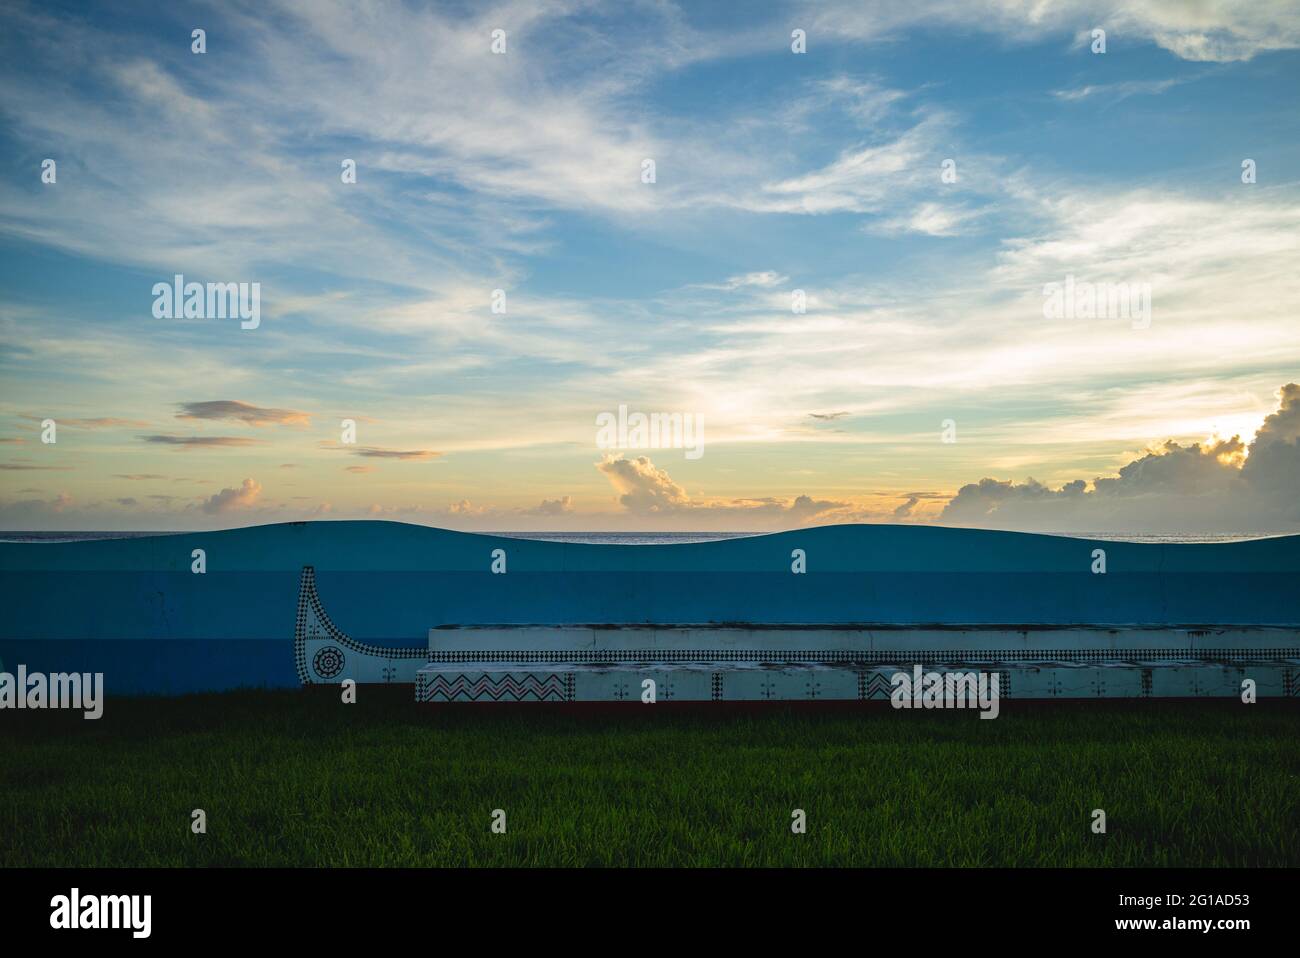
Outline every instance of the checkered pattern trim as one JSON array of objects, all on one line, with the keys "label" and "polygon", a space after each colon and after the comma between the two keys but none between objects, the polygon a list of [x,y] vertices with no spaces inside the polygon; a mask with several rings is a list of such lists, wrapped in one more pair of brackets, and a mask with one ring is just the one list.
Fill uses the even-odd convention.
[{"label": "checkered pattern trim", "polygon": [[472,662],[567,663],[606,663],[610,664],[654,662],[675,663],[741,661],[766,663],[883,664],[890,665],[1025,662],[1041,663],[1064,662],[1129,662],[1157,660],[1269,661],[1300,657],[1300,647],[1268,649],[1218,649],[1154,648],[1127,650],[1096,650],[1062,649],[1037,651],[1009,650],[930,649],[924,650],[816,650],[706,649],[671,651],[656,649],[606,651],[572,650],[431,651],[427,655],[429,663],[446,664]]}]

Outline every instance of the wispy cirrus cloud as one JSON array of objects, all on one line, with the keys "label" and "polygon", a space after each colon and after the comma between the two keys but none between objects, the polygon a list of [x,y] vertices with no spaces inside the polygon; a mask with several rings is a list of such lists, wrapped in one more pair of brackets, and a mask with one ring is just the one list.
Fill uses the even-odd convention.
[{"label": "wispy cirrus cloud", "polygon": [[1053,90],[1052,95],[1061,101],[1074,102],[1090,99],[1103,99],[1114,103],[1132,96],[1151,95],[1159,95],[1191,78],[1167,78],[1167,79],[1094,84],[1088,84],[1074,88]]},{"label": "wispy cirrus cloud", "polygon": [[151,425],[150,421],[113,417],[80,418],[52,416],[38,416],[29,414],[21,417],[29,421],[42,422],[46,419],[53,419],[59,427],[66,427],[80,429],[94,429],[124,427],[141,428]]},{"label": "wispy cirrus cloud", "polygon": [[923,202],[914,209],[901,215],[881,219],[870,222],[863,228],[869,231],[890,235],[913,233],[936,237],[956,236],[969,231],[971,227],[982,215],[982,211],[959,204],[943,204],[935,202]]},{"label": "wispy cirrus cloud", "polygon": [[[592,415],[618,404],[702,412],[710,425],[710,457],[698,467],[667,466],[690,506],[658,494],[679,521],[795,522],[794,502],[771,476],[808,475],[802,491],[822,519],[928,517],[935,502],[913,492],[955,487],[974,475],[1034,475],[1051,487],[1128,464],[1154,435],[1190,444],[1212,423],[1254,428],[1269,392],[1300,360],[1287,311],[1296,300],[1297,190],[1285,173],[1296,140],[1274,95],[1293,70],[1294,10],[1283,5],[918,0],[907,4],[819,3],[728,18],[682,4],[504,3],[479,8],[275,0],[205,11],[212,51],[195,57],[172,21],[13,4],[0,11],[0,137],[11,175],[0,177],[0,232],[24,259],[0,308],[0,373],[9,385],[0,414],[62,409],[80,414],[53,454],[77,456],[68,489],[89,510],[106,476],[160,476],[174,450],[228,451],[268,486],[244,518],[291,515],[301,502],[351,516],[375,499],[425,521],[583,523],[612,479],[590,469]],[[196,280],[262,280],[265,323],[254,334],[208,322],[160,323],[149,312],[148,285],[179,271]],[[1071,273],[1082,280],[1151,280],[1156,301],[1152,326],[1043,320],[1041,289]],[[346,467],[287,429],[249,449],[253,436],[183,436],[174,415],[199,432],[357,420],[367,445],[348,449],[368,465]],[[447,458],[445,507],[401,486],[420,470],[382,464]],[[1102,151],[1078,119],[1091,103],[1132,151]],[[482,503],[479,489],[523,462],[505,502]],[[1095,25],[1108,29],[1112,55],[1094,58],[1077,40]],[[1236,152],[1260,158],[1260,184],[1239,184]],[[47,247],[67,258],[73,283],[44,274]],[[568,490],[572,508],[542,504],[534,482]],[[59,159],[59,183],[41,185],[36,172],[47,153]],[[961,442],[936,449],[938,422],[956,419]],[[809,29],[809,54],[789,51],[792,22]],[[490,53],[490,29],[508,29],[509,53]],[[193,496],[183,521],[218,520]],[[180,404],[197,386],[209,395],[255,397]],[[340,182],[343,158],[357,160],[357,183]],[[640,182],[643,160],[656,160],[658,182]],[[805,290],[807,313],[791,312],[793,288]],[[496,288],[510,294],[506,313],[490,309]],[[939,179],[943,160],[956,161],[956,182]],[[620,505],[609,522],[637,516]]]},{"label": "wispy cirrus cloud", "polygon": [[1051,4],[1009,0],[918,0],[904,4],[861,4],[846,0],[832,0],[828,3],[807,4],[806,15],[814,30],[857,43],[891,40],[907,29],[921,26],[965,28],[993,34],[1012,44],[1034,42],[1049,37],[1088,37],[1091,28],[1102,27],[1128,42],[1152,43],[1183,59],[1197,61],[1245,61],[1263,52],[1300,48],[1300,11],[1286,0],[1207,0],[1195,4],[1170,0],[1060,0]]}]

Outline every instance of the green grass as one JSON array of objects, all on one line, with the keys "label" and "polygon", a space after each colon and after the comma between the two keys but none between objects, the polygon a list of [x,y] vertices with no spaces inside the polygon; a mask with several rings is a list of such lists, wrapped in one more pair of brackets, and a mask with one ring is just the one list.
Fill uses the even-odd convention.
[{"label": "green grass", "polygon": [[[998,721],[980,721],[970,712],[729,710],[631,705],[615,711],[580,711],[522,706],[417,707],[406,690],[361,689],[361,704],[343,706],[334,693],[245,693],[165,699],[115,699],[96,723],[73,712],[0,713],[0,866],[381,865],[1208,866],[1300,865],[1300,710],[1288,706],[1160,702],[1004,709]],[[507,834],[491,834],[490,814],[497,807],[507,811]],[[791,809],[807,810],[808,834],[791,834]],[[191,809],[207,811],[208,834],[191,834]],[[1093,808],[1107,812],[1107,835],[1090,831]]]}]

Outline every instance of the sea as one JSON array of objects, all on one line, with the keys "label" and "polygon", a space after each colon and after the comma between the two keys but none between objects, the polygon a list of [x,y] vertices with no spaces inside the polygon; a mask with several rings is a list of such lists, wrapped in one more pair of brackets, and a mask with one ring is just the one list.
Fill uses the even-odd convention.
[{"label": "sea", "polygon": [[[494,531],[485,534],[514,538],[579,543],[633,545],[665,545],[730,539],[766,534],[757,532],[544,532]],[[1046,534],[1101,541],[1123,541],[1149,543],[1219,543],[1271,537],[1276,533],[1195,534],[1191,533],[1165,534],[1127,534],[1060,531]],[[175,531],[0,531],[0,542],[56,543],[183,534]]]}]

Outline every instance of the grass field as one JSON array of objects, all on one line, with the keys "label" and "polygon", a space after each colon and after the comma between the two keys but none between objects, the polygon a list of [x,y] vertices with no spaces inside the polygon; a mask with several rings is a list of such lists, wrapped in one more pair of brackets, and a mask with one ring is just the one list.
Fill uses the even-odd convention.
[{"label": "grass field", "polygon": [[[73,713],[9,711],[0,716],[0,865],[78,865],[486,865],[1182,866],[1300,865],[1300,711],[1290,706],[1160,702],[1004,708],[997,721],[982,721],[970,712],[814,711],[780,708],[743,711],[635,705],[610,712],[487,706],[423,707],[411,703],[409,689],[366,689],[358,705],[342,706],[334,693],[254,692],[166,699],[111,699],[98,723]],[[807,812],[807,834],[791,834],[791,811]],[[195,807],[207,811],[207,834],[190,832]],[[507,833],[491,833],[491,811],[505,809]],[[1106,811],[1107,834],[1093,834],[1091,811]]]}]

